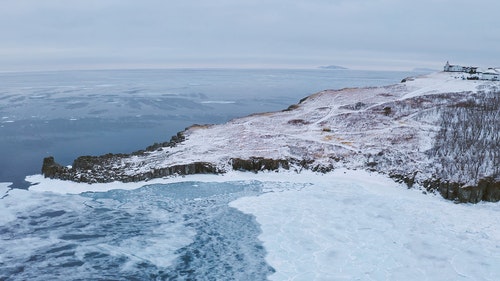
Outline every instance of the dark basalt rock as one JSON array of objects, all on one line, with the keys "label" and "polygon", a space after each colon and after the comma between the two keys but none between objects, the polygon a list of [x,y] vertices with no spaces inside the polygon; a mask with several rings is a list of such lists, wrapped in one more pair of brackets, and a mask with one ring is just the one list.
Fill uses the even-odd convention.
[{"label": "dark basalt rock", "polygon": [[441,179],[430,179],[423,182],[417,182],[416,177],[417,173],[406,174],[396,173],[392,173],[388,176],[397,182],[406,184],[408,188],[412,188],[417,183],[421,184],[428,192],[435,193],[439,193],[443,198],[454,201],[458,203],[477,203],[481,201],[497,202],[500,201],[500,181],[496,180],[492,177],[488,177],[480,179],[477,184],[472,186]]},{"label": "dark basalt rock", "polygon": [[467,186],[461,183],[437,180],[431,180],[424,182],[424,187],[430,191],[438,191],[443,198],[461,203],[477,203],[481,201],[497,202],[500,201],[500,182],[490,177],[479,180],[477,186]]},{"label": "dark basalt rock", "polygon": [[[389,177],[393,179],[395,182],[407,184],[408,188],[412,188],[413,187],[415,183],[415,179],[416,173],[410,174],[406,174],[404,175],[396,173],[393,173],[389,174]],[[366,164],[369,166],[370,163]]]},{"label": "dark basalt rock", "polygon": [[235,158],[231,159],[231,163],[233,170],[252,171],[254,172],[266,170],[272,171],[277,170],[281,168],[289,170],[290,165],[288,160],[281,160],[271,159],[259,157],[252,157],[248,159]]},{"label": "dark basalt rock", "polygon": [[155,151],[161,148],[166,147],[174,147],[185,140],[185,137],[183,132],[178,132],[177,134],[171,137],[170,141],[161,143],[153,143],[155,144],[149,146],[144,150],[132,153],[134,155],[142,154],[147,151]]},{"label": "dark basalt rock", "polygon": [[177,165],[158,169],[154,169],[149,172],[144,173],[136,174],[132,176],[124,176],[123,178],[117,179],[123,182],[129,182],[146,181],[151,179],[158,178],[175,175],[205,174],[217,174],[225,172],[220,170],[212,164],[207,162],[195,162],[189,164],[181,165]]},{"label": "dark basalt rock", "polygon": [[180,132],[172,137],[170,141],[162,143],[156,143],[146,148],[146,150],[141,150],[128,154],[114,154],[110,153],[99,156],[81,156],[74,160],[72,167],[68,168],[56,163],[54,157],[50,156],[43,160],[42,173],[45,177],[53,179],[69,180],[77,182],[96,183],[105,183],[115,181],[129,182],[134,181],[140,181],[172,175],[181,175],[207,173],[221,173],[216,167],[210,163],[202,162],[197,162],[184,165],[179,165],[158,169],[154,169],[149,172],[133,175],[126,175],[124,170],[114,169],[112,164],[117,162],[122,158],[126,158],[135,155],[143,155],[148,152],[157,150],[164,147],[173,147],[185,140],[184,132]]},{"label": "dark basalt rock", "polygon": [[[78,164],[71,168],[63,167],[55,162],[53,157],[49,157],[44,160],[44,165],[41,171],[45,177],[56,179],[69,180],[77,182],[94,183],[107,183],[115,181],[128,182],[146,181],[151,179],[177,175],[202,174],[216,174],[225,172],[208,162],[198,162],[182,165],[176,165],[168,167],[153,169],[147,172],[130,175],[124,173],[124,170],[115,170],[106,167],[107,163],[98,161],[105,161],[110,159],[110,158],[102,156],[93,157],[91,156],[83,156],[74,161]],[[111,158],[112,159],[118,159],[118,155],[112,155]]]},{"label": "dark basalt rock", "polygon": [[230,163],[234,171],[235,170],[256,172],[263,171],[277,171],[280,169],[284,169],[288,170],[292,168],[299,172],[302,169],[310,170],[316,172],[325,173],[334,170],[332,165],[325,166],[321,165],[314,165],[314,160],[298,159],[275,159],[259,157],[251,157],[248,159],[234,158],[230,160]]},{"label": "dark basalt rock", "polygon": [[44,176],[45,174],[45,177],[54,178],[59,178],[62,174],[66,173],[68,169],[57,163],[55,161],[54,157],[50,156],[43,159],[43,163],[41,171]]},{"label": "dark basalt rock", "polygon": [[102,166],[117,160],[120,158],[130,156],[126,154],[113,154],[109,153],[104,155],[98,156],[81,156],[74,160],[72,167],[77,170],[90,170],[95,169],[96,166]]}]

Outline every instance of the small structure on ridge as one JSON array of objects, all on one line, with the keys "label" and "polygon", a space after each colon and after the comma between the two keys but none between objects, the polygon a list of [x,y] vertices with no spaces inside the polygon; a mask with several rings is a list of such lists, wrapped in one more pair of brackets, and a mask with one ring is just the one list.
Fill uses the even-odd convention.
[{"label": "small structure on ridge", "polygon": [[468,74],[471,76],[465,77],[462,78],[470,80],[483,80],[496,81],[500,81],[500,73],[498,69],[492,68],[488,68],[485,72],[477,67],[470,66],[452,65],[447,61],[444,67],[444,72],[456,72]]}]

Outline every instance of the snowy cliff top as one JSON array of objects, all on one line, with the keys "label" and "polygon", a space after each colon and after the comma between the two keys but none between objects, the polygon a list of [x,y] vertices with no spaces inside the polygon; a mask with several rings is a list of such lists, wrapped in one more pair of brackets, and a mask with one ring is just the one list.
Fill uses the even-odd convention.
[{"label": "snowy cliff top", "polygon": [[464,80],[455,73],[441,72],[414,78],[408,78],[402,83],[383,87],[363,88],[348,88],[340,90],[326,90],[310,96],[300,103],[280,112],[262,113],[236,119],[222,125],[192,126],[184,133],[186,140],[176,147],[159,149],[144,156],[134,156],[124,160],[116,165],[127,165],[129,175],[161,167],[185,164],[201,161],[213,163],[226,170],[229,159],[259,157],[277,159],[310,159],[321,165],[345,166],[354,168],[369,160],[364,156],[358,159],[360,155],[384,153],[388,150],[403,151],[416,161],[425,161],[422,152],[431,148],[434,134],[439,129],[436,124],[438,117],[432,109],[442,105],[448,101],[433,96],[457,93],[456,98],[464,98],[463,94],[468,94],[500,86],[497,82]]},{"label": "snowy cliff top", "polygon": [[[499,125],[497,121],[499,81],[468,80],[465,73],[440,72],[423,76],[406,78],[400,83],[383,87],[349,88],[338,90],[326,90],[312,95],[282,111],[255,114],[235,119],[221,125],[194,125],[184,130],[182,141],[160,147],[155,150],[95,160],[83,159],[78,168],[55,173],[55,178],[68,179],[87,182],[134,181],[166,176],[180,172],[181,174],[207,172],[205,164],[187,167],[194,163],[208,163],[220,171],[251,167],[250,170],[275,169],[278,165],[285,169],[323,171],[340,168],[365,169],[391,175],[414,184],[436,179],[474,185],[483,177],[499,177],[498,159]],[[272,168],[265,167],[266,163],[273,163]],[[473,119],[472,127],[480,130],[469,130]]]}]

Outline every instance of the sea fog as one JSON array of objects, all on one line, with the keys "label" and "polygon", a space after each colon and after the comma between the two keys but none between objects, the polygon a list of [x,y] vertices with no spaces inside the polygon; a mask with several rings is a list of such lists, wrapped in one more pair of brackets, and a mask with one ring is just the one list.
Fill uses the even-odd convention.
[{"label": "sea fog", "polygon": [[26,188],[25,175],[40,173],[42,158],[53,155],[60,164],[70,165],[75,158],[82,155],[98,155],[108,153],[127,153],[142,149],[156,142],[168,141],[172,135],[193,124],[223,123],[233,118],[247,115],[252,113],[282,110],[306,96],[325,89],[337,89],[347,87],[380,86],[395,83],[408,76],[423,74],[418,72],[363,71],[314,69],[308,70],[246,70],[224,69],[172,69],[168,70],[114,70],[0,73],[0,182],[12,182],[14,187]]}]

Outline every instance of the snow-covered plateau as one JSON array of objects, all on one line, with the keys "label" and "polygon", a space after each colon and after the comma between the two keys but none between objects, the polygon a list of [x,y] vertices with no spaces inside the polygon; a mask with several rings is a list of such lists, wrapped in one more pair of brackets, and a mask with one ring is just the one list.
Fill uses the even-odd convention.
[{"label": "snow-covered plateau", "polygon": [[400,182],[438,192],[445,198],[462,202],[496,201],[500,199],[500,81],[488,81],[468,80],[456,73],[440,72],[423,76],[406,78],[400,83],[383,87],[349,88],[338,90],[326,90],[312,95],[280,112],[260,113],[237,119],[218,125],[194,125],[181,132],[169,142],[152,145],[145,150],[127,154],[109,154],[101,156],[84,156],[77,159],[70,168],[57,164],[52,157],[45,158],[41,173],[50,178],[90,183],[121,181],[133,182],[176,175],[206,173],[223,173],[233,170],[259,171],[264,170],[291,170],[299,173],[305,169],[323,173],[342,168],[383,173]]}]

